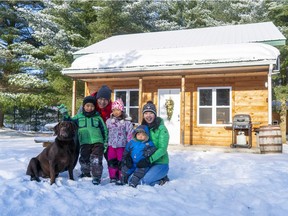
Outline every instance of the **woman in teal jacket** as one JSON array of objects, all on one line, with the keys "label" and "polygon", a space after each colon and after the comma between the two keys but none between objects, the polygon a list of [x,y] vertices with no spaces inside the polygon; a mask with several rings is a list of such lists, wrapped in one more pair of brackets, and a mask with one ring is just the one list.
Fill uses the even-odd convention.
[{"label": "woman in teal jacket", "polygon": [[150,137],[157,149],[155,153],[154,153],[149,157],[143,159],[138,162],[137,167],[141,168],[150,167],[148,171],[142,179],[140,183],[153,186],[157,184],[163,185],[166,182],[170,180],[167,175],[169,170],[169,160],[167,148],[168,148],[169,136],[169,132],[164,124],[163,119],[157,116],[156,108],[152,101],[148,101],[143,107],[142,114],[143,112],[143,117],[142,124],[148,126],[150,133]]}]

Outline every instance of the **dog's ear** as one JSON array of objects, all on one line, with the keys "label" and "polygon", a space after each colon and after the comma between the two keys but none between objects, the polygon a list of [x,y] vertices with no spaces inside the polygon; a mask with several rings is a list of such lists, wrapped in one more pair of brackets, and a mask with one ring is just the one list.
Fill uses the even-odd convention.
[{"label": "dog's ear", "polygon": [[59,132],[60,122],[55,126],[54,125],[53,131],[54,129],[54,133],[56,136]]},{"label": "dog's ear", "polygon": [[78,127],[74,122],[71,122],[71,125],[74,131],[76,131]]}]

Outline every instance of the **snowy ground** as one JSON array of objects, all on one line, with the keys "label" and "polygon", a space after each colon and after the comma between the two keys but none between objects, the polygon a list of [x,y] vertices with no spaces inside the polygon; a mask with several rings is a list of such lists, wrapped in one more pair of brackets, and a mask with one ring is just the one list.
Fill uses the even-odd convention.
[{"label": "snowy ground", "polygon": [[39,183],[30,181],[25,174],[29,160],[41,152],[43,148],[41,144],[34,142],[34,134],[20,134],[16,132],[0,129],[0,216],[7,216],[49,215],[53,216],[64,215],[83,215],[88,216],[103,215],[116,216],[149,215],[153,216],[192,215],[203,216],[207,215],[220,216],[228,215],[239,216],[247,215],[276,216],[286,216],[288,211],[288,148],[286,143],[282,154],[227,153],[216,151],[196,151],[191,148],[183,148],[173,147],[169,148],[170,160],[170,167],[169,176],[171,181],[163,186],[152,187],[139,185],[136,189],[126,186],[117,186],[109,183],[106,162],[101,186],[94,186],[89,178],[83,179],[78,179],[79,169],[79,163],[74,171],[75,181],[68,180],[67,172],[62,173],[51,187],[47,179]]}]

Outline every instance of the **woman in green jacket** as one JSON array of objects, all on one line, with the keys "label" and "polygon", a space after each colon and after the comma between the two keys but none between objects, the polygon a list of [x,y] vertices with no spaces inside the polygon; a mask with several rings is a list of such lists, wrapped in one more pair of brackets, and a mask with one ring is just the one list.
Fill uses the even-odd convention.
[{"label": "woman in green jacket", "polygon": [[169,180],[168,176],[167,176],[169,168],[169,160],[167,148],[168,148],[169,136],[169,132],[164,124],[163,119],[157,116],[156,108],[152,101],[148,101],[143,107],[142,114],[143,112],[143,117],[142,124],[148,126],[150,133],[150,138],[158,150],[150,156],[139,161],[137,165],[140,168],[149,167],[148,171],[142,179],[140,183],[153,186],[156,184],[162,185]]}]

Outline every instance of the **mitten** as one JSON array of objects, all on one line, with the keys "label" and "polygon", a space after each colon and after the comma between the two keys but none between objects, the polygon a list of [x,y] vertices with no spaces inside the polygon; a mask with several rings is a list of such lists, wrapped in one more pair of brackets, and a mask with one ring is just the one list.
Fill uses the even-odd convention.
[{"label": "mitten", "polygon": [[154,147],[150,146],[146,146],[144,149],[143,153],[144,157],[150,157],[157,149],[157,148],[153,146]]},{"label": "mitten", "polygon": [[122,160],[122,166],[127,166],[128,169],[129,167],[129,169],[133,167],[133,161],[130,155],[128,155],[123,159]]},{"label": "mitten", "polygon": [[151,164],[150,159],[149,161],[149,157],[145,157],[147,158],[142,159],[138,162],[136,166],[139,168],[145,168],[150,166]]},{"label": "mitten", "polygon": [[64,116],[68,115],[68,111],[66,106],[63,104],[61,104],[61,105],[57,107],[59,112],[63,115],[66,115]]}]

